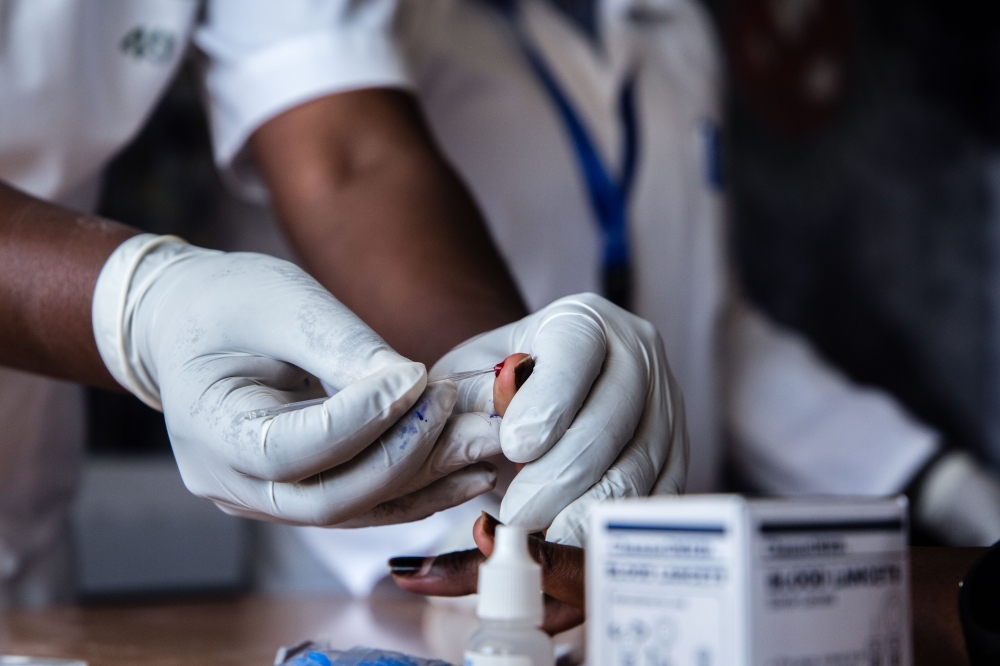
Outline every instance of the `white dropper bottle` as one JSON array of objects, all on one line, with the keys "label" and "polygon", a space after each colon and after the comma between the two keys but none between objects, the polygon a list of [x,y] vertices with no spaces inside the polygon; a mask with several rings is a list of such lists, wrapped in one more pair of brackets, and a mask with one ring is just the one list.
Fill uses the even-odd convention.
[{"label": "white dropper bottle", "polygon": [[522,528],[501,525],[496,528],[495,548],[491,557],[479,566],[477,614],[481,621],[481,628],[471,637],[464,655],[464,666],[554,666],[554,649],[550,637],[540,630],[544,614],[541,584],[541,567],[532,559],[527,546],[527,532]]}]

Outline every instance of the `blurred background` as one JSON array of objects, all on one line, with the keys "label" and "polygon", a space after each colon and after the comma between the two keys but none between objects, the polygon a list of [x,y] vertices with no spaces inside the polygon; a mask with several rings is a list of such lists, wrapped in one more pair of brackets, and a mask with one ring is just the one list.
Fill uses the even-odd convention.
[{"label": "blurred background", "polygon": [[[731,251],[747,296],[775,319],[809,336],[821,352],[855,380],[891,390],[919,418],[942,431],[947,439],[1000,466],[1000,385],[1000,4],[929,0],[706,0],[727,55],[727,104],[724,137],[725,184],[730,210]],[[249,581],[253,525],[229,517],[186,492],[173,463],[162,417],[130,396],[89,391],[89,458],[74,516],[79,585],[85,599],[136,594],[238,591]],[[99,213],[151,232],[178,234],[199,245],[291,256],[265,207],[231,197],[214,169],[194,62],[191,58],[143,132],[107,171]]]}]

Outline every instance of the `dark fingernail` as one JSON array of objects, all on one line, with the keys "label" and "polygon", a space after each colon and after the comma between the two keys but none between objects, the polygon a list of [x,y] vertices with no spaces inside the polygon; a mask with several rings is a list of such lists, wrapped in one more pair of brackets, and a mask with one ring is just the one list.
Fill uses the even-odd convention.
[{"label": "dark fingernail", "polygon": [[518,390],[530,376],[532,374],[534,366],[534,360],[529,356],[524,358],[515,366],[514,372],[515,386]]},{"label": "dark fingernail", "polygon": [[394,557],[387,562],[392,575],[408,577],[416,575],[423,569],[426,561],[432,558],[418,557]]},{"label": "dark fingernail", "polygon": [[495,533],[497,525],[503,525],[497,519],[487,512],[483,510],[482,514],[483,524],[483,529],[486,534],[491,537],[495,537]]}]

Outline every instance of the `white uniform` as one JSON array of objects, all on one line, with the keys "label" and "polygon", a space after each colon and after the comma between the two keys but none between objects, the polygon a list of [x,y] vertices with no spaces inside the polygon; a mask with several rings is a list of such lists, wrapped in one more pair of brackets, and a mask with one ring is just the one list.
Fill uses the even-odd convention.
[{"label": "white uniform", "polygon": [[[591,132],[604,158],[622,155],[618,100],[625,75],[638,71],[639,164],[630,210],[636,313],[654,323],[663,335],[672,370],[683,388],[691,448],[688,491],[718,490],[725,436],[741,473],[761,490],[773,493],[887,494],[899,491],[938,447],[938,434],[911,419],[886,392],[858,387],[817,357],[803,338],[779,328],[733,296],[727,285],[723,204],[712,146],[721,117],[719,51],[706,13],[692,0],[606,0],[599,6],[603,53],[545,0],[521,0],[521,13],[530,35]],[[416,90],[438,143],[474,193],[494,238],[530,308],[535,310],[564,295],[600,289],[601,237],[568,132],[552,102],[526,60],[505,16],[485,0],[402,0],[398,32]],[[368,593],[382,574],[385,557],[440,552],[449,527],[465,535],[471,519],[462,506],[420,523],[363,530],[364,549],[357,549],[359,533],[292,527],[266,583],[285,590],[336,589],[329,572],[358,597]],[[294,530],[308,551],[295,553]]]},{"label": "white uniform", "polygon": [[[99,174],[109,159],[137,133],[175,72],[196,28],[201,46],[211,56],[208,85],[212,103],[212,127],[219,159],[226,166],[236,159],[248,136],[266,120],[308,99],[352,88],[407,85],[389,30],[395,1],[307,0],[211,0],[207,3],[189,0],[0,0],[0,180],[39,197],[88,209],[95,203]],[[43,603],[67,594],[65,532],[68,506],[75,484],[83,443],[83,409],[78,387],[0,368],[0,604]],[[205,24],[198,28],[199,12],[205,9]]]},{"label": "white uniform", "polygon": [[[718,197],[704,187],[703,121],[717,119],[715,51],[702,15],[688,3],[648,3],[646,39],[624,18],[631,2],[608,2],[601,22],[614,49],[607,63],[594,57],[575,33],[544,7],[531,7],[527,18],[608,155],[619,137],[610,110],[618,78],[632,57],[642,65],[640,88],[643,153],[633,208],[632,229],[638,278],[637,311],[661,327],[674,368],[687,394],[695,451],[692,487],[710,487],[718,466],[714,337],[724,289]],[[595,287],[599,241],[562,127],[495,16],[479,4],[444,1],[427,5],[408,29],[413,69],[436,132],[482,203],[497,240],[533,308],[562,295]],[[0,0],[0,179],[46,199],[59,200],[90,191],[105,162],[137,132],[173,74],[197,22],[200,4],[192,0]],[[356,87],[409,85],[387,34],[393,0],[281,0],[210,0],[196,41],[210,57],[208,85],[217,159],[241,185],[255,185],[241,150],[252,131],[278,113],[313,98]],[[885,437],[846,442],[865,445],[869,472],[847,464],[857,489],[873,492],[893,490],[933,448],[934,434],[911,424],[891,400],[866,397],[758,320],[760,335],[737,336],[743,355],[757,360],[757,350],[768,349],[778,361],[726,365],[740,380],[727,385],[755,387],[748,402],[737,399],[736,431],[760,469],[781,464],[789,489],[818,489],[814,442],[845,444],[816,426],[826,422],[835,436],[848,424]],[[79,397],[72,389],[33,376],[5,371],[0,376],[0,449],[5,459],[0,481],[0,599],[40,602],[52,597],[54,575],[36,576],[58,547],[82,442]],[[770,412],[774,395],[757,376],[801,375],[803,389],[789,397],[816,400],[814,405]],[[535,190],[539,173],[550,175],[543,192]],[[748,416],[766,414],[763,428]],[[836,405],[823,401],[829,393],[838,396]],[[804,389],[825,385],[826,394]],[[851,459],[831,446],[835,458]],[[789,455],[772,455],[785,444]]]},{"label": "white uniform", "polygon": [[[762,490],[774,493],[890,493],[899,491],[938,447],[938,434],[913,421],[887,393],[858,387],[820,360],[800,336],[781,330],[732,296],[727,288],[723,200],[715,177],[714,128],[720,121],[720,53],[706,12],[693,0],[604,0],[599,3],[600,50],[555,8],[540,0],[522,0],[520,15],[529,35],[590,132],[607,165],[616,174],[624,131],[617,111],[624,76],[637,72],[638,170],[628,212],[634,276],[634,310],[660,329],[672,368],[684,392],[691,447],[690,492],[718,489],[723,437],[730,436],[739,471]],[[523,54],[506,17],[487,2],[476,0],[414,0],[404,3],[400,32],[413,78],[431,126],[445,153],[470,185],[521,290],[533,310],[568,293],[599,289],[601,236],[566,126]]]}]

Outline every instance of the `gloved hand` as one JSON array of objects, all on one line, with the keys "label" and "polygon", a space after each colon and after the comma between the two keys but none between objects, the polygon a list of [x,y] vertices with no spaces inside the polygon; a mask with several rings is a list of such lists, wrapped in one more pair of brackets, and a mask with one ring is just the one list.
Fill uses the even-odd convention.
[{"label": "gloved hand", "polygon": [[[534,361],[534,371],[512,399],[499,428],[499,442],[506,457],[517,463],[528,463],[513,480],[501,504],[500,521],[536,531],[548,528],[548,540],[582,547],[585,542],[587,509],[601,499],[682,492],[687,472],[688,447],[680,391],[670,373],[662,342],[654,326],[592,293],[562,298],[524,319],[466,341],[446,354],[431,370],[431,379],[450,373],[487,367],[515,352],[529,353]],[[455,413],[493,414],[493,375],[486,375],[459,382]]]},{"label": "gloved hand", "polygon": [[[354,526],[421,517],[489,491],[495,483],[495,467],[484,462],[470,466],[463,456],[483,454],[465,441],[433,452],[457,397],[454,383],[428,386],[424,366],[401,357],[343,305],[295,265],[268,256],[200,250],[170,238],[145,235],[132,238],[115,251],[104,266],[95,290],[92,315],[95,335],[101,355],[115,379],[151,406],[163,410],[173,450],[186,486],[195,494],[210,499],[228,513],[292,524],[331,525],[352,521]],[[322,404],[270,418],[244,419],[244,412],[325,395],[320,379],[338,392]]]}]

